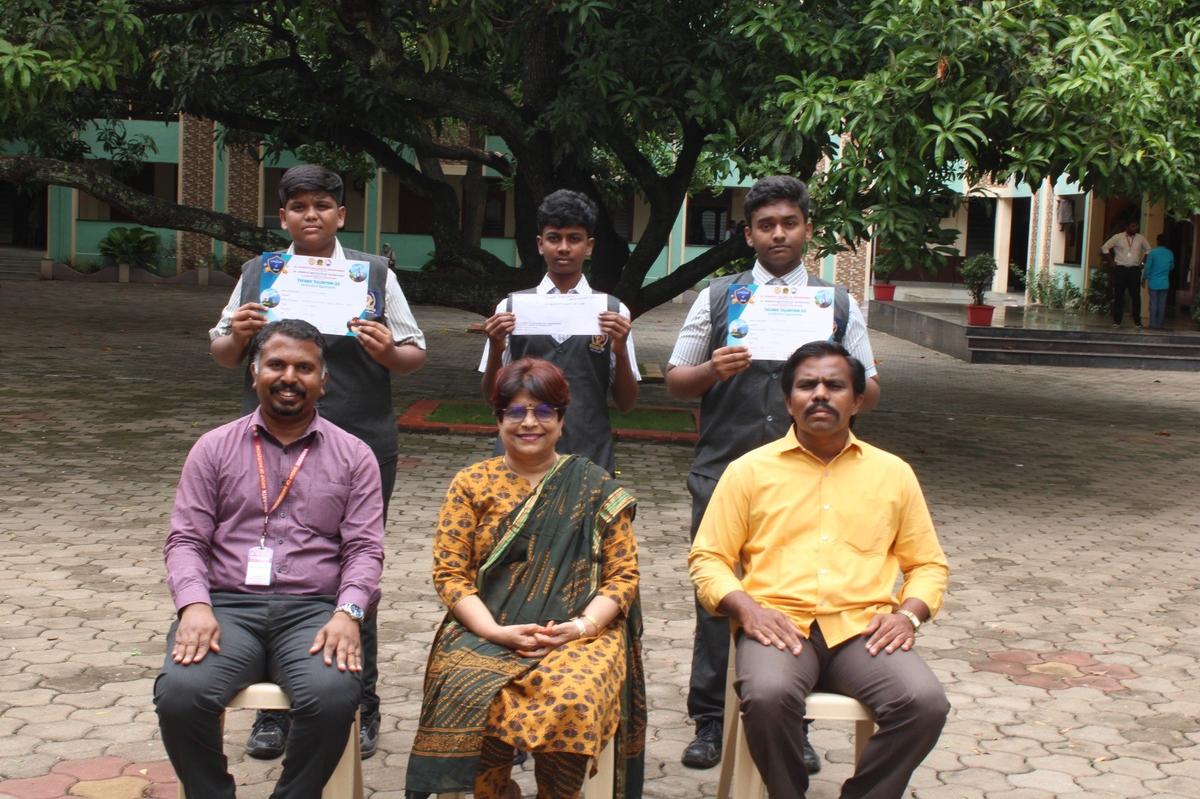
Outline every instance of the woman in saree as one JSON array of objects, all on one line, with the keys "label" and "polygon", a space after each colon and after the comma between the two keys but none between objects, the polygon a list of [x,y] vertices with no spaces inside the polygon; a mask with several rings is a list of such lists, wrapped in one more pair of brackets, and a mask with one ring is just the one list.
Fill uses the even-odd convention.
[{"label": "woman in saree", "polygon": [[555,453],[570,392],[562,372],[550,362],[527,358],[511,363],[498,372],[492,401],[505,454],[469,466],[454,477],[441,510],[434,543],[434,587],[450,611],[436,634],[427,665],[420,722],[408,765],[406,788],[410,799],[421,799],[435,793],[473,792],[476,799],[512,799],[521,795],[511,775],[515,747],[533,754],[539,799],[570,799],[578,796],[592,759],[611,741],[614,748],[617,799],[641,797],[646,705],[640,650],[637,551],[632,529],[636,500],[601,468],[582,457]]}]

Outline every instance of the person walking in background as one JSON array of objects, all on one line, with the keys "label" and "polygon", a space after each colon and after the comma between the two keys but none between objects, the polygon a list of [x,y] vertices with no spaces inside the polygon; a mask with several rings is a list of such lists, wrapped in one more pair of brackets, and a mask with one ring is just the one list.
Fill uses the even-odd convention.
[{"label": "person walking in background", "polygon": [[1173,252],[1166,246],[1168,239],[1167,234],[1158,234],[1156,247],[1152,249],[1146,257],[1142,275],[1142,283],[1147,287],[1149,295],[1149,329],[1165,329],[1165,312],[1170,283],[1170,277],[1175,265]]}]

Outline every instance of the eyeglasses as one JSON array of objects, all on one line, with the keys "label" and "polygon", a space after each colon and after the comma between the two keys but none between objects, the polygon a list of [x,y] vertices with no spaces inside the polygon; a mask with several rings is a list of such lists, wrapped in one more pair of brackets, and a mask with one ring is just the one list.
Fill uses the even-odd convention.
[{"label": "eyeglasses", "polygon": [[563,407],[545,403],[529,404],[515,404],[504,408],[500,408],[495,411],[497,418],[515,423],[523,422],[531,410],[537,422],[548,423],[559,418]]}]

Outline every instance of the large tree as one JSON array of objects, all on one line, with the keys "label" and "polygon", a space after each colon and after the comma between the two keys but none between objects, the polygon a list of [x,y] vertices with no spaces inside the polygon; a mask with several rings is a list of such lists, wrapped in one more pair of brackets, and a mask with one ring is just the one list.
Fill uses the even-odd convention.
[{"label": "large tree", "polygon": [[[822,244],[831,250],[875,234],[886,239],[891,257],[927,263],[937,257],[938,220],[956,198],[951,179],[991,172],[1032,182],[1066,173],[1088,187],[1166,197],[1183,207],[1196,207],[1200,173],[1196,3],[1140,1],[1114,11],[1096,2],[876,0],[776,3],[691,0],[502,2],[498,0],[299,0],[99,0],[4,0],[0,30],[0,122],[45,160],[0,158],[0,175],[80,186],[142,218],[256,247],[263,232],[188,209],[165,210],[150,199],[118,195],[85,156],[135,162],[144,143],[124,137],[117,122],[107,125],[103,153],[86,153],[72,134],[90,121],[184,112],[217,120],[232,140],[263,141],[273,150],[309,147],[346,166],[358,162],[385,167],[433,208],[434,282],[475,286],[465,302],[483,311],[500,288],[531,283],[541,264],[534,249],[534,209],[545,193],[565,185],[599,197],[603,209],[590,276],[598,287],[618,293],[637,313],[665,301],[747,250],[736,236],[663,278],[643,286],[690,189],[719,183],[732,164],[750,175],[779,170],[814,179]],[[444,159],[468,163],[464,191],[476,197],[483,166],[505,177],[513,192],[520,270],[509,269],[479,246],[479,215],[467,212],[440,170]],[[649,206],[649,222],[632,251],[607,210],[636,190]],[[483,134],[501,136],[509,152],[487,151]]]}]

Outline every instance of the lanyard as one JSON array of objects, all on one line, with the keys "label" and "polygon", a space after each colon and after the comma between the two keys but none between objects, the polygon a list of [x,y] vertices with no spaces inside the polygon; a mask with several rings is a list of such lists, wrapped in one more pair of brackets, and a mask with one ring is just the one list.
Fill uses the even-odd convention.
[{"label": "lanyard", "polygon": [[270,515],[282,504],[305,460],[311,446],[311,442],[304,448],[283,485],[278,495],[272,504],[268,504],[267,484],[261,440],[259,432],[255,428],[253,435],[260,486],[261,498],[264,515],[263,530],[260,539],[260,547],[265,547],[266,537]]}]

